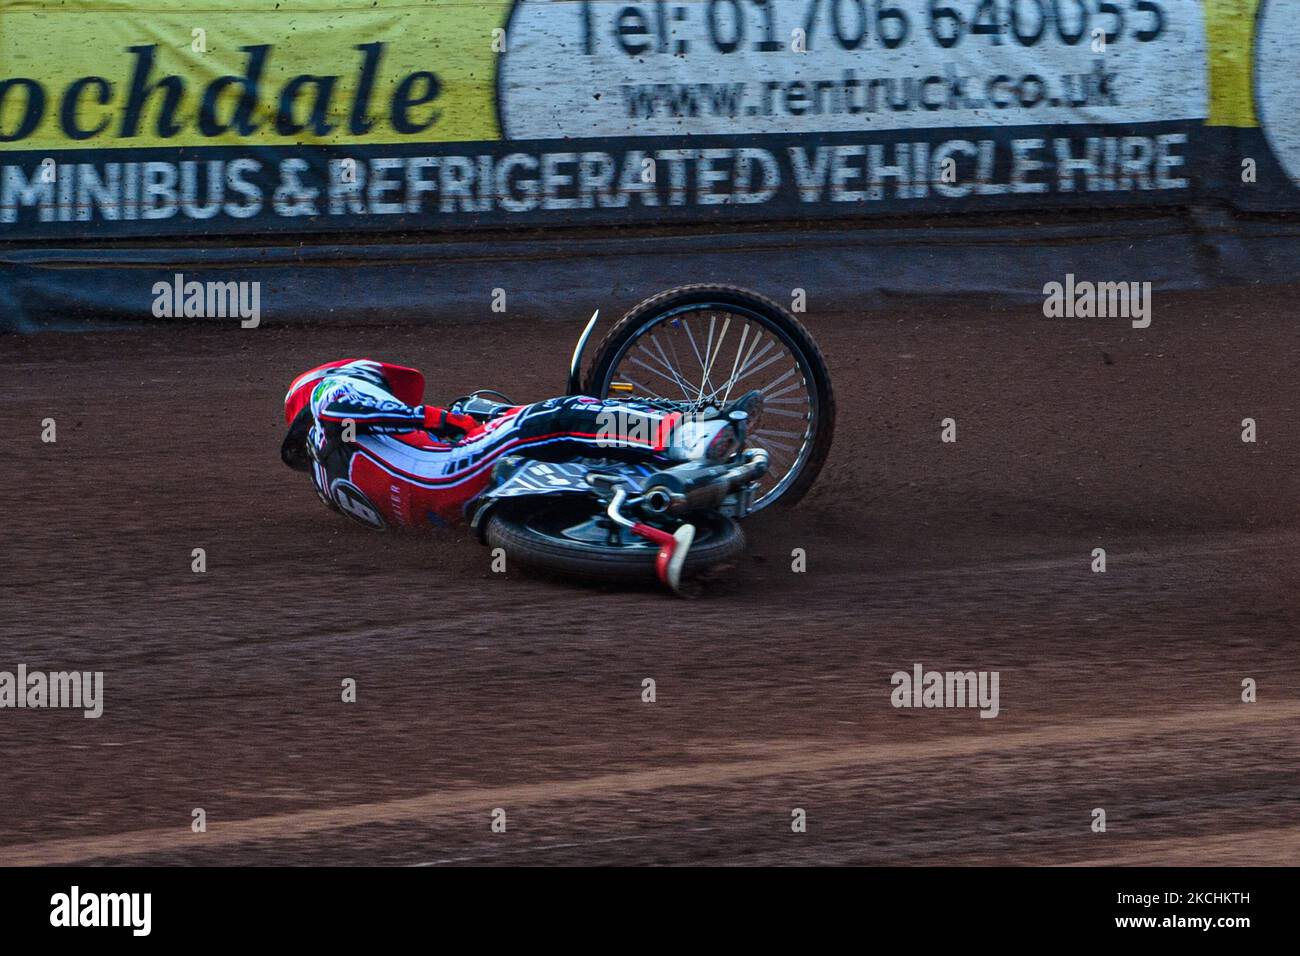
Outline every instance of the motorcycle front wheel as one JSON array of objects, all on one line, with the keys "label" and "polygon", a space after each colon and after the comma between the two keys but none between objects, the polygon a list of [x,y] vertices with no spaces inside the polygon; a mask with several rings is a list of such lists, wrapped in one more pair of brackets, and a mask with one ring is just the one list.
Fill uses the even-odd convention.
[{"label": "motorcycle front wheel", "polygon": [[764,396],[763,412],[750,431],[749,445],[767,450],[770,468],[756,489],[753,511],[779,503],[790,505],[802,498],[813,484],[831,449],[836,404],[825,359],[809,333],[788,310],[761,295],[732,286],[690,285],[664,292],[640,303],[611,328],[597,349],[585,383],[586,394],[600,398],[669,402],[688,411],[726,404],[755,389]]}]

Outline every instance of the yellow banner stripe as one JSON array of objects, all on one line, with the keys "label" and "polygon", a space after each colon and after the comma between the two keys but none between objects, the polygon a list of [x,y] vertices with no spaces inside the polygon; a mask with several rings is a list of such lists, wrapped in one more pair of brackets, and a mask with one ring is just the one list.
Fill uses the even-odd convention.
[{"label": "yellow banner stripe", "polygon": [[[197,6],[190,0],[72,0],[54,7],[25,0],[0,0],[0,83],[9,80],[0,109],[0,149],[32,149],[223,145],[372,144],[419,141],[466,141],[499,139],[495,105],[496,63],[510,0],[423,2],[388,0],[208,0]],[[245,85],[221,77],[245,77],[260,56],[256,108],[238,110]],[[204,123],[204,99],[211,94],[208,122]],[[12,138],[36,119],[28,135]],[[167,103],[173,89],[180,91],[174,105]]]}]

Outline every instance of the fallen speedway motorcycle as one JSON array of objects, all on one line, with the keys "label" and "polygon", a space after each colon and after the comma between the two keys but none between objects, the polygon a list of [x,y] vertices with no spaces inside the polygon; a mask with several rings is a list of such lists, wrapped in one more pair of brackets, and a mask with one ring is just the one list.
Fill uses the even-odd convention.
[{"label": "fallen speedway motorcycle", "polygon": [[[572,352],[566,394],[604,400],[612,435],[618,435],[624,403],[651,409],[673,425],[673,439],[605,455],[598,442],[563,460],[505,453],[495,461],[485,485],[463,510],[480,541],[504,551],[509,561],[568,576],[614,582],[660,581],[679,594],[690,577],[738,558],[746,544],[738,522],[757,511],[798,501],[814,483],[831,447],[836,406],[825,361],[811,336],[785,308],[755,293],[728,286],[694,285],[668,291],[643,301],[607,331],[583,377],[584,355],[600,317],[593,313]],[[482,389],[458,399],[447,411],[485,426],[512,404],[500,391]]]}]

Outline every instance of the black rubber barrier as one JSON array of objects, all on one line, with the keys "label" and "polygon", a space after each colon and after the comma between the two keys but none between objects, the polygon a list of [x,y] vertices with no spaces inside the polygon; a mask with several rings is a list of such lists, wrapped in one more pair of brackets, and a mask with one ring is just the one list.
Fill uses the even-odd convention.
[{"label": "black rubber barrier", "polygon": [[[22,249],[0,248],[0,330],[83,329],[123,323],[186,321],[239,323],[237,291],[257,286],[258,323],[298,323],[323,321],[465,323],[491,321],[503,315],[572,320],[584,318],[596,307],[614,315],[654,291],[690,282],[738,281],[785,302],[802,288],[809,309],[868,310],[896,297],[979,296],[1042,299],[1045,285],[1072,274],[1081,279],[1151,282],[1153,291],[1294,282],[1294,263],[1300,260],[1300,221],[1284,218],[1241,218],[1215,209],[1126,217],[1079,213],[1045,222],[958,219],[921,225],[833,226],[817,229],[789,224],[762,229],[628,236],[572,235],[517,238],[501,235],[442,242],[378,243],[325,241],[269,245],[56,245]],[[236,285],[224,315],[206,308],[208,285]],[[194,282],[204,289],[203,315],[184,315],[185,290]]]}]

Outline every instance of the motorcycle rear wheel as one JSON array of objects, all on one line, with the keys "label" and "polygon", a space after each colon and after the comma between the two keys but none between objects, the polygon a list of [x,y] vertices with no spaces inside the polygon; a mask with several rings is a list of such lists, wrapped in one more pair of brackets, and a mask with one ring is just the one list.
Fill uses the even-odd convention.
[{"label": "motorcycle rear wheel", "polygon": [[[654,581],[657,546],[638,538],[627,544],[618,545],[566,536],[565,532],[580,526],[590,515],[568,508],[528,512],[500,509],[489,516],[484,536],[489,546],[503,548],[509,558],[531,567],[563,575],[604,582],[633,583]],[[743,532],[732,518],[720,515],[707,515],[696,520],[696,537],[684,565],[683,576],[689,577],[737,558],[746,547]]]}]

